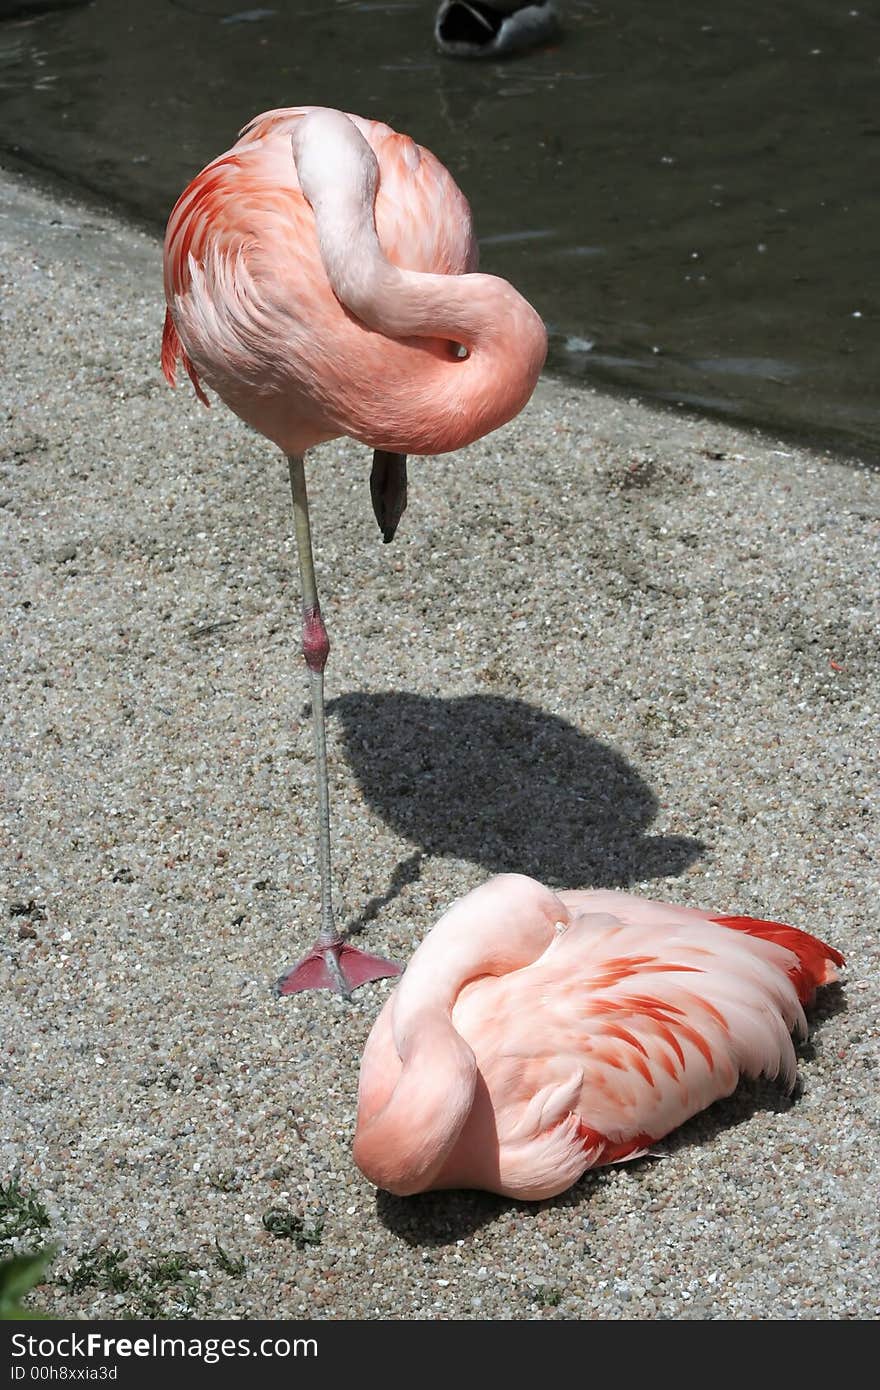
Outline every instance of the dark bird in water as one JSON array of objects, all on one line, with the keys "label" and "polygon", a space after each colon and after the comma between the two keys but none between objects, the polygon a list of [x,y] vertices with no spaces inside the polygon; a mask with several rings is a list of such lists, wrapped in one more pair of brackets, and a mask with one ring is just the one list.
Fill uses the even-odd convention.
[{"label": "dark bird in water", "polygon": [[548,0],[442,0],[435,19],[435,39],[441,52],[450,56],[466,58],[493,58],[505,56],[530,48],[559,36],[560,27],[555,5]]}]

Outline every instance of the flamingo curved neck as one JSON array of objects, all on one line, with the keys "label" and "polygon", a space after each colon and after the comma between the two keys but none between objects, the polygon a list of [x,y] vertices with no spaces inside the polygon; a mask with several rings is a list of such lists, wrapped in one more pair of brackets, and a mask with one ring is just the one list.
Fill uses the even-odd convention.
[{"label": "flamingo curved neck", "polygon": [[[484,975],[502,975],[530,964],[555,941],[557,923],[570,921],[568,910],[552,891],[521,875],[504,875],[488,882],[452,906],[415,953],[368,1041],[361,1078],[369,1077],[370,1052],[374,1042],[379,1055],[393,1046],[402,1065],[391,1092],[373,1096],[369,1081],[362,1087],[354,1152],[359,1168],[377,1185],[402,1196],[430,1187],[451,1155],[474,1106],[478,1077],[474,1053],[452,1023],[452,1010],[465,984]],[[474,931],[474,905],[478,908],[481,930]]]},{"label": "flamingo curved neck", "polygon": [[[385,1104],[373,1108],[361,1093],[354,1149],[355,1162],[375,1185],[402,1197],[430,1186],[453,1149],[471,1110],[476,1082],[475,1057],[442,1010],[425,1009],[401,1057],[402,1068],[396,1085]],[[443,1106],[437,1104],[437,1095],[442,1089]]]},{"label": "flamingo curved neck", "polygon": [[457,357],[452,345],[446,357],[440,351],[420,364],[431,375],[430,391],[437,420],[442,421],[442,447],[433,446],[429,429],[412,439],[364,441],[410,453],[439,452],[463,446],[511,419],[529,399],[547,355],[546,329],[537,313],[505,280],[483,274],[443,275],[406,270],[391,263],[383,253],[376,230],[374,207],[381,172],[375,154],[356,126],[341,113],[319,108],[300,120],[290,138],[301,190],[313,209],[322,260],[330,284],[339,301],[368,328],[399,342],[414,338],[441,340],[467,349],[466,358]]}]

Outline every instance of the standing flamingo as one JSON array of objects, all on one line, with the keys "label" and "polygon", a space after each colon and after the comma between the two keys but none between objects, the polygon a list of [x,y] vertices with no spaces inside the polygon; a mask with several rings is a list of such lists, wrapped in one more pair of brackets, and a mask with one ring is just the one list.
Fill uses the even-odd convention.
[{"label": "standing flamingo", "polygon": [[546,330],[532,307],[504,280],[476,273],[477,253],[468,203],[447,171],[430,152],[381,123],[321,107],[269,111],[248,123],[237,144],[206,167],[183,192],[170,215],[165,240],[166,317],[162,349],[162,368],[172,386],[180,359],[204,404],[203,379],[233,411],[280,447],[288,458],[302,593],[302,650],[309,670],[318,781],[318,837],[322,906],[322,927],[315,947],[278,982],[281,994],[325,986],[347,994],[360,983],[400,972],[396,964],[355,949],[335,928],[331,889],[329,805],[322,678],[329,650],[315,579],[303,454],[318,443],[346,434],[374,448],[371,499],[385,541],[391,541],[406,503],[406,456],[458,450],[511,419],[531,396],[546,355]]},{"label": "standing flamingo", "polygon": [[503,874],[456,901],[421,944],[373,1027],[362,1061],[354,1157],[370,1181],[399,1195],[450,1187],[482,1188],[526,1201],[553,1197],[594,1166],[638,1157],[683,1121],[735,1089],[741,1075],[780,1077],[790,1087],[796,1078],[796,1057],[789,1032],[806,1033],[803,1009],[819,985],[835,980],[841,953],[795,927],[744,917],[723,917],[609,891],[552,892],[528,877]]}]

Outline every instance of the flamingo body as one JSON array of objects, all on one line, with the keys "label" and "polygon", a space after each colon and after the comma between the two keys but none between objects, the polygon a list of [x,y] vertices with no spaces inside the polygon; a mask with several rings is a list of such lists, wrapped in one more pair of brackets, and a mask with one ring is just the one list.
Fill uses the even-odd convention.
[{"label": "flamingo body", "polygon": [[477,251],[468,203],[443,165],[429,151],[382,123],[321,108],[299,107],[264,113],[245,127],[237,144],[206,167],[183,192],[169,218],[165,244],[166,320],[162,359],[165,376],[174,385],[176,362],[182,360],[203,400],[200,379],[210,385],[232,409],[291,456],[338,435],[348,435],[377,449],[404,454],[438,453],[462,447],[513,417],[531,396],[546,354],[546,334],[539,316],[503,279],[475,274]]},{"label": "flamingo body", "polygon": [[548,1198],[564,1190],[591,1167],[638,1156],[688,1118],[735,1089],[741,1075],[779,1077],[791,1087],[797,1062],[790,1033],[805,1034],[804,1007],[819,985],[834,979],[843,959],[837,951],[797,928],[746,918],[727,918],[608,891],[552,892],[529,878],[499,876],[455,903],[418,949],[368,1038],[362,1064],[354,1158],[370,1180],[402,1196],[431,1188],[477,1187],[524,1199]]}]

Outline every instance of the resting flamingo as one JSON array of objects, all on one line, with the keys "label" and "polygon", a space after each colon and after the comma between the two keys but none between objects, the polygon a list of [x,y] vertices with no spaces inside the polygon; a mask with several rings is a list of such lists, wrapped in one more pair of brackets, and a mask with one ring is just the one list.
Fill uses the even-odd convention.
[{"label": "resting flamingo", "polygon": [[281,993],[326,986],[347,993],[361,983],[400,972],[396,964],[357,949],[337,931],[333,913],[323,679],[329,647],[315,579],[303,454],[316,444],[345,434],[374,448],[371,488],[373,507],[385,540],[391,541],[406,503],[406,456],[458,450],[511,419],[530,398],[546,355],[546,330],[533,308],[504,280],[475,273],[478,256],[468,203],[447,171],[431,153],[386,125],[325,108],[301,107],[268,112],[249,122],[237,144],[206,167],[184,191],[170,215],[165,242],[166,315],[162,367],[172,386],[181,360],[201,401],[208,404],[201,382],[211,386],[231,409],[277,445],[288,458],[302,594],[302,648],[309,672],[318,781],[318,847],[322,908],[321,928],[315,947],[278,982]]},{"label": "resting flamingo", "polygon": [[554,892],[521,874],[493,878],[454,904],[419,946],[371,1031],[362,1060],[354,1157],[374,1184],[400,1196],[437,1188],[479,1188],[526,1200],[554,1197],[594,1166],[635,1158],[692,1115],[735,1090],[741,1075],[779,1077],[790,1087],[796,1078],[796,1057],[790,1033],[806,1034],[803,1006],[844,962],[840,952],[795,927],[744,917],[725,917],[609,891]]}]

